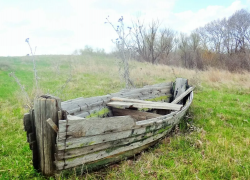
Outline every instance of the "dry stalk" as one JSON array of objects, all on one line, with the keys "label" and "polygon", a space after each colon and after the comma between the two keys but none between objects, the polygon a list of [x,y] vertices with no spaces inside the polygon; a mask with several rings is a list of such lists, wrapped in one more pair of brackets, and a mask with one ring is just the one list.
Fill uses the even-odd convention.
[{"label": "dry stalk", "polygon": [[[35,61],[34,56],[34,54],[32,50],[31,46],[29,42],[29,38],[28,38],[24,41],[27,42],[28,46],[29,46],[32,57],[33,64],[33,68],[35,80],[36,86],[36,96],[38,96],[39,87],[38,80],[39,79],[37,73]],[[36,48],[35,46],[35,50],[36,52]]]},{"label": "dry stalk", "polygon": [[32,104],[30,99],[26,91],[25,90],[24,86],[21,84],[19,79],[15,76],[14,72],[10,72],[12,73],[9,73],[9,76],[14,78],[14,79],[21,89],[22,92],[26,100],[27,106],[31,109],[32,108]]}]

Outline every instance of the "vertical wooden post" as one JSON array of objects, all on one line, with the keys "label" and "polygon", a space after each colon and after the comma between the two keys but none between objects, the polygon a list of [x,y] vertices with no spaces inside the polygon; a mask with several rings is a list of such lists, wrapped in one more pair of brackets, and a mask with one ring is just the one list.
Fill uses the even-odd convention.
[{"label": "vertical wooden post", "polygon": [[[176,81],[174,92],[174,99],[175,99],[180,96],[180,95],[186,91],[188,84],[188,83],[187,79],[181,78],[177,78]],[[177,104],[182,104],[183,101],[182,100]]]},{"label": "vertical wooden post", "polygon": [[43,175],[48,176],[53,175],[55,170],[54,159],[55,148],[56,138],[56,134],[55,132],[49,125],[46,121],[49,118],[51,118],[53,122],[57,125],[58,125],[58,112],[61,108],[61,101],[59,98],[50,96],[48,95],[44,95],[34,100],[34,104],[35,124],[36,129],[36,133],[37,147],[39,159],[39,169]]}]

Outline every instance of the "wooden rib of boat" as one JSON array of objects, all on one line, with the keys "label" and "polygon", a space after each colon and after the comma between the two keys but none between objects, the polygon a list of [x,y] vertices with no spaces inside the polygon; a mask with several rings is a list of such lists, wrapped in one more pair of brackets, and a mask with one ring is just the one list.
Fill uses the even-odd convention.
[{"label": "wooden rib of boat", "polygon": [[180,122],[180,120],[185,114],[192,102],[193,96],[193,87],[187,85],[187,79],[177,78],[175,83],[166,83],[142,87],[144,88],[130,90],[99,97],[87,98],[79,98],[72,100],[66,101],[61,104],[62,109],[68,113],[66,120],[59,120],[56,142],[55,164],[58,171],[80,166],[82,170],[88,169],[88,170],[119,161],[132,156],[153,145],[169,133],[174,126]]}]

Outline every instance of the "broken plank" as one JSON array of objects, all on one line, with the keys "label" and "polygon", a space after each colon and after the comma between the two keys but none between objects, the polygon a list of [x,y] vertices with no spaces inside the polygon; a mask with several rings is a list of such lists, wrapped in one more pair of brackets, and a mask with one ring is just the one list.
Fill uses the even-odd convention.
[{"label": "broken plank", "polygon": [[161,103],[157,102],[151,103],[141,103],[125,102],[110,102],[106,104],[111,107],[115,107],[132,108],[142,108],[157,109],[161,109],[178,110],[176,111],[180,110],[184,106],[175,104],[167,103]]},{"label": "broken plank", "polygon": [[[163,117],[155,118],[154,120],[147,123],[143,123],[136,125],[133,129],[117,132],[92,136],[74,138],[71,136],[67,136],[67,140],[66,137],[66,133],[64,134],[60,134],[58,135],[57,144],[57,149],[59,150],[75,148],[87,146],[101,143],[106,142],[122,139],[134,136],[137,136],[144,133],[154,131],[164,127],[171,126],[179,122],[178,119],[172,117],[174,116],[161,116]],[[138,122],[142,122],[144,121],[140,121]]]},{"label": "broken plank", "polygon": [[66,125],[66,121],[61,120],[60,122],[59,120],[59,133],[58,131],[59,136],[66,133],[68,135],[66,136],[71,136],[76,138],[79,137],[87,136],[91,136],[99,134],[103,134],[113,132],[121,131],[129,129],[132,129],[135,125],[135,121],[132,117],[128,116],[120,116],[116,117],[111,117],[103,119],[104,118],[92,118],[84,119],[79,117],[78,119],[74,120],[68,120]]},{"label": "broken plank", "polygon": [[185,91],[185,92],[180,95],[173,101],[170,103],[176,104],[181,101],[184,97],[194,90],[195,87],[190,87],[190,88]]},{"label": "broken plank", "polygon": [[[152,136],[161,132],[163,131],[161,130],[166,130],[167,132],[168,128],[166,127],[165,127],[158,130],[148,132],[141,134],[137,136],[133,136],[125,138],[107,142],[101,143],[98,144],[85,146],[77,148],[71,148],[71,149],[67,147],[65,149],[57,151],[57,155],[56,159],[58,160],[67,159],[75,157],[82,155],[88,154],[102,150],[106,149],[108,152],[108,150],[119,146],[128,144],[140,141],[142,141]],[[169,125],[169,129],[171,128]]]},{"label": "broken plank", "polygon": [[[174,99],[175,99],[181,95],[182,93],[186,91],[188,81],[186,80],[188,79],[181,78],[177,78],[176,80],[174,92]],[[182,102],[183,101],[179,102],[182,103]]]}]

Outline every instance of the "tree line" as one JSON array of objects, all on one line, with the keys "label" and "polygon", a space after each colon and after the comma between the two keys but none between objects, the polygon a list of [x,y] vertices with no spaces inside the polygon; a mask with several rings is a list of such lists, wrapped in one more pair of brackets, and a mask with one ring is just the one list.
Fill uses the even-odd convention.
[{"label": "tree line", "polygon": [[[245,8],[237,11],[232,15],[230,17],[216,20],[194,30],[189,34],[179,33],[168,27],[163,27],[159,20],[152,20],[150,23],[146,24],[139,19],[132,21],[132,27],[127,27],[127,31],[122,25],[122,28],[118,26],[116,28],[109,20],[108,23],[112,25],[113,29],[118,32],[119,36],[114,42],[118,50],[111,54],[122,54],[130,59],[134,59],[138,61],[145,61],[154,64],[165,64],[169,65],[182,66],[186,68],[196,68],[203,70],[209,67],[213,67],[227,69],[230,71],[240,71],[245,70],[250,71],[250,14]],[[88,47],[78,52],[80,54],[88,52],[93,52],[93,50]],[[97,53],[104,53],[104,50],[98,50]]]}]

